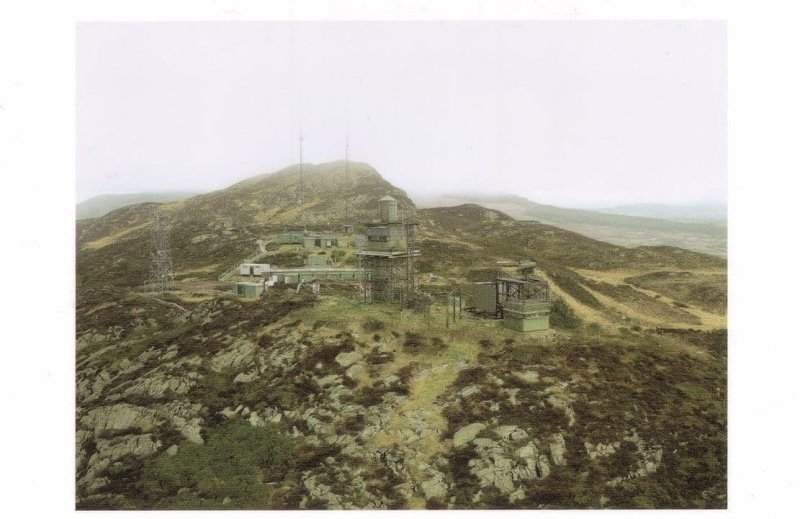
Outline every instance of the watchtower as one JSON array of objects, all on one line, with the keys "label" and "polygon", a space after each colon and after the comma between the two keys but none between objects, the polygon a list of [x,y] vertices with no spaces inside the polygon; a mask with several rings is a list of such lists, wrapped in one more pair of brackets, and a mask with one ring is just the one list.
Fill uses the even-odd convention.
[{"label": "watchtower", "polygon": [[380,221],[365,223],[367,231],[367,240],[364,248],[356,253],[364,273],[364,300],[397,303],[404,307],[414,307],[416,289],[415,282],[416,270],[415,259],[420,256],[420,251],[416,249],[416,233],[418,222],[411,220],[401,221],[396,200],[390,196],[385,196],[378,201]]}]

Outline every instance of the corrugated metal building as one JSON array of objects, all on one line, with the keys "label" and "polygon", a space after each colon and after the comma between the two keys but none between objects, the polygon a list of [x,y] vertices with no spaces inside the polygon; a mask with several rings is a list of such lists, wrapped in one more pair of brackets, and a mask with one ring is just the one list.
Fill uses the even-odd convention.
[{"label": "corrugated metal building", "polygon": [[490,314],[494,315],[497,311],[497,288],[495,282],[480,282],[473,285],[473,304],[477,312],[482,313]]}]

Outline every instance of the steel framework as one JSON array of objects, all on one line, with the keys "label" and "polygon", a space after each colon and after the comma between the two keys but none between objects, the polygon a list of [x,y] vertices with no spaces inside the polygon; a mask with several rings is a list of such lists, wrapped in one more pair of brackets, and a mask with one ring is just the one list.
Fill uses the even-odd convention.
[{"label": "steel framework", "polygon": [[150,249],[150,272],[149,283],[153,291],[161,293],[170,290],[174,280],[170,241],[170,235],[171,225],[169,219],[166,214],[158,208],[153,210]]},{"label": "steel framework", "polygon": [[414,221],[408,220],[404,224],[406,239],[406,250],[381,252],[371,251],[363,251],[359,253],[359,267],[362,271],[362,278],[363,282],[362,295],[365,302],[376,302],[397,303],[404,308],[413,308],[417,305],[416,288],[416,258],[421,254],[416,248],[416,230],[418,223]]}]

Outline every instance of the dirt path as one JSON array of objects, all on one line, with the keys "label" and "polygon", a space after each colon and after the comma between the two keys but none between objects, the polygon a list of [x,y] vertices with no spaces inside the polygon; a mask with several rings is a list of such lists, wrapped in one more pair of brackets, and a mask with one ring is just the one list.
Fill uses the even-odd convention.
[{"label": "dirt path", "polygon": [[562,299],[574,310],[578,317],[587,322],[607,322],[610,318],[601,312],[590,307],[582,303],[563,290],[549,277],[542,271],[537,271],[537,275],[543,278],[548,284],[551,292],[557,295]]},{"label": "dirt path", "polygon": [[441,356],[415,356],[400,352],[396,354],[395,361],[386,369],[386,376],[414,363],[419,363],[423,366],[410,383],[408,399],[397,409],[387,422],[385,429],[371,438],[370,442],[374,447],[385,449],[401,445],[405,451],[404,465],[410,477],[410,481],[416,490],[407,500],[407,507],[415,509],[425,508],[425,499],[420,489],[423,483],[431,477],[430,464],[435,455],[445,450],[441,438],[440,433],[447,428],[447,421],[435,401],[456,378],[460,370],[467,364],[475,360],[479,346],[466,342],[453,342]]},{"label": "dirt path", "polygon": [[[681,310],[693,315],[701,320],[701,324],[681,324],[639,312],[634,303],[626,304],[592,290],[588,287],[584,287],[605,305],[642,321],[650,326],[682,328],[690,328],[706,330],[718,329],[727,327],[727,316],[707,311],[693,306],[681,307]],[[624,270],[610,271],[598,271],[582,269],[575,269],[575,272],[584,277],[599,282],[604,282],[628,287],[655,300],[661,301],[673,307],[675,300],[662,293],[629,284],[623,281],[627,278],[646,274],[653,271]]]}]

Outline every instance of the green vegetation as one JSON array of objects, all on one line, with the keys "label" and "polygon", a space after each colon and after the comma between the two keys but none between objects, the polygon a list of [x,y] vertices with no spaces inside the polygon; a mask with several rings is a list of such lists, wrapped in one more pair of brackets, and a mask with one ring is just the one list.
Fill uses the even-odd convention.
[{"label": "green vegetation", "polygon": [[232,421],[210,430],[205,444],[199,445],[189,442],[182,443],[174,457],[165,452],[143,464],[137,488],[147,508],[182,508],[205,509],[218,508],[249,509],[270,507],[271,488],[268,483],[281,480],[292,461],[292,445],[275,426],[253,427],[248,422]]},{"label": "green vegetation", "polygon": [[572,308],[562,299],[557,297],[552,299],[550,317],[550,325],[553,327],[572,330],[577,329],[580,325],[580,320],[577,316]]},{"label": "green vegetation", "polygon": [[385,326],[384,322],[371,316],[366,318],[362,324],[362,329],[367,332],[375,332],[383,330]]},{"label": "green vegetation", "polygon": [[[514,345],[512,356],[481,355],[480,367],[463,369],[442,401],[450,402],[444,409],[449,428],[442,435],[449,438],[460,427],[475,422],[490,423],[493,418],[527,427],[541,437],[559,430],[564,431],[568,454],[566,467],[556,467],[547,478],[533,482],[527,499],[513,503],[513,508],[552,508],[599,507],[599,496],[607,496],[610,508],[716,508],[725,506],[726,480],[726,332],[663,331],[658,334],[605,339],[601,344],[590,337],[577,337],[565,345],[531,347],[525,344]],[[638,454],[635,444],[623,441],[618,451],[608,457],[589,460],[582,442],[603,443],[621,439],[632,430],[659,447],[663,455],[660,467],[654,474],[625,481],[616,486],[607,486],[606,481],[634,469]],[[507,373],[528,369],[536,370],[540,378],[571,379],[568,391],[573,395],[571,405],[576,417],[573,427],[567,427],[565,413],[547,402],[546,382],[522,385]],[[470,508],[477,481],[466,465],[475,455],[468,449],[459,449],[448,455],[451,476],[458,486],[457,506]],[[666,338],[688,340],[702,349],[703,358],[661,349],[657,343]],[[496,396],[503,386],[525,388],[515,396],[520,404],[492,410],[485,402],[500,399]],[[452,402],[452,395],[473,384],[480,391]],[[485,506],[503,508],[511,506],[503,496],[498,495]],[[498,374],[506,383],[499,387],[490,381]]]}]

